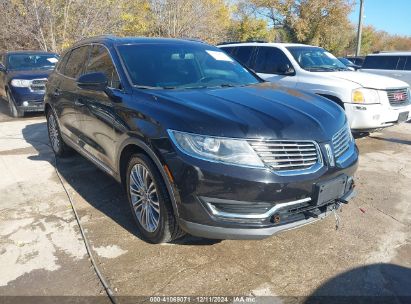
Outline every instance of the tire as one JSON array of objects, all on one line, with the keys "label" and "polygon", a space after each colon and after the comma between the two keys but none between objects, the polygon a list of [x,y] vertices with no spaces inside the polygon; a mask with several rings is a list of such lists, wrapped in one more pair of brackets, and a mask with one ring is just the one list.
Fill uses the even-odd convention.
[{"label": "tire", "polygon": [[61,134],[57,121],[57,119],[53,111],[53,110],[50,109],[47,113],[47,122],[48,134],[51,148],[57,157],[65,157],[71,154],[72,150],[64,141],[61,135]]},{"label": "tire", "polygon": [[23,117],[24,115],[24,111],[22,111],[17,108],[11,95],[8,91],[7,94],[7,99],[9,107],[9,112],[11,117],[18,118]]},{"label": "tire", "polygon": [[128,199],[134,219],[138,227],[143,239],[151,243],[164,243],[172,241],[184,235],[184,233],[179,226],[173,211],[172,204],[163,178],[150,158],[143,154],[135,154],[130,157],[128,164],[125,178],[127,195]]}]

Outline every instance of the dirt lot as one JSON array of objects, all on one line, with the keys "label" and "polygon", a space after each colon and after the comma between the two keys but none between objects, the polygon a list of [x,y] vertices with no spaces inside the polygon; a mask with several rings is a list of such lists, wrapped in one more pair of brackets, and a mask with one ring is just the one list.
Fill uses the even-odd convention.
[{"label": "dirt lot", "polygon": [[[359,168],[356,178],[359,196],[342,209],[340,230],[335,231],[335,218],[329,217],[320,222],[259,241],[214,241],[191,237],[187,237],[173,244],[151,245],[140,240],[123,194],[118,184],[78,155],[57,162],[57,168],[64,180],[64,185],[73,199],[80,216],[99,268],[116,295],[148,296],[153,295],[268,295],[278,296],[276,303],[305,300],[301,296],[336,295],[411,296],[411,123],[406,123],[357,140],[361,155]],[[16,120],[10,119],[6,114],[7,107],[0,101],[0,215],[0,295],[100,295],[104,296],[105,292],[91,265],[65,191],[55,172],[53,155],[48,145],[45,120],[41,115]],[[411,298],[397,298],[399,304]]]}]

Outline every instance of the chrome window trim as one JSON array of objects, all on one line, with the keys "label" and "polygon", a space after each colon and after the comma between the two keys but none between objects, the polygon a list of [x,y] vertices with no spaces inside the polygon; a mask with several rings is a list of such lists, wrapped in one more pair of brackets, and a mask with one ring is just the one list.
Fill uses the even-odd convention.
[{"label": "chrome window trim", "polygon": [[218,210],[212,205],[212,201],[217,203],[220,201],[227,201],[225,200],[209,198],[205,198],[206,200],[203,199],[209,209],[214,216],[222,217],[227,218],[252,219],[263,219],[267,218],[271,216],[278,210],[282,208],[307,202],[311,201],[310,197],[305,198],[297,200],[284,203],[280,203],[275,205],[271,209],[264,213],[260,214],[244,214],[230,213]]}]

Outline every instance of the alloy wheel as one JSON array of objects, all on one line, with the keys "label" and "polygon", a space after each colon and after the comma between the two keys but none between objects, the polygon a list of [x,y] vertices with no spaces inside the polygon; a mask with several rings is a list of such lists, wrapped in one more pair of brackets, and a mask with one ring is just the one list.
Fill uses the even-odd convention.
[{"label": "alloy wheel", "polygon": [[52,147],[54,151],[54,152],[58,153],[58,152],[60,148],[60,141],[58,128],[57,123],[53,114],[51,114],[50,116],[49,114],[48,124],[49,136]]},{"label": "alloy wheel", "polygon": [[130,194],[132,206],[140,225],[148,232],[153,232],[158,228],[160,216],[160,205],[156,186],[152,176],[148,169],[143,164],[135,164],[131,170],[130,175]]}]

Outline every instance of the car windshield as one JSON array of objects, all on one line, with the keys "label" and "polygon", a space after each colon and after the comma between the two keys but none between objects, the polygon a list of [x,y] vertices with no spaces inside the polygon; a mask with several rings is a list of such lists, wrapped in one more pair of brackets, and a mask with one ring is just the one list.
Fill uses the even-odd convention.
[{"label": "car windshield", "polygon": [[8,64],[8,69],[13,70],[22,70],[53,69],[58,61],[58,56],[54,54],[9,54],[8,59],[7,66]]},{"label": "car windshield", "polygon": [[349,60],[345,58],[341,57],[342,58],[338,58],[341,62],[347,66],[353,65],[353,63]]},{"label": "car windshield", "polygon": [[207,45],[194,44],[150,43],[148,44],[140,44],[122,45],[118,46],[118,50],[122,58],[132,82],[136,87],[151,89],[189,89],[200,88],[221,87],[242,86],[259,83],[261,81],[241,65],[221,50]]},{"label": "car windshield", "polygon": [[323,49],[318,47],[286,47],[300,66],[300,67],[308,71],[316,72],[321,71],[336,71],[347,70],[347,67],[339,60],[335,56]]}]

